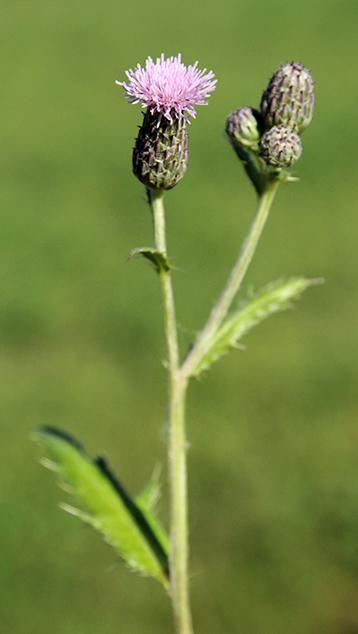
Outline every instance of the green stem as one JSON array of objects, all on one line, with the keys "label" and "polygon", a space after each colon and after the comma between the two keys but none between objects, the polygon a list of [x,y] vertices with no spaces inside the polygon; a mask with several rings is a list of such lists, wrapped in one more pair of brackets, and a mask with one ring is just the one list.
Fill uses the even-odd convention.
[{"label": "green stem", "polygon": [[147,189],[148,197],[152,208],[154,228],[154,245],[157,250],[165,255],[166,255],[166,239],[165,216],[163,200],[163,190]]},{"label": "green stem", "polygon": [[[162,267],[159,272],[163,301],[165,330],[168,356],[169,394],[169,471],[171,498],[171,526],[170,571],[171,595],[177,634],[193,634],[190,609],[188,579],[188,517],[185,422],[185,403],[187,379],[179,377],[179,356],[174,302],[170,271]],[[149,199],[152,207],[154,224],[155,248],[166,256],[165,221],[163,199],[163,191],[157,190],[148,190]]]},{"label": "green stem", "polygon": [[197,340],[180,369],[181,376],[188,381],[192,371],[205,353],[208,343],[215,333],[226,316],[233,300],[238,291],[254,254],[256,247],[264,226],[279,183],[279,179],[272,179],[267,185],[266,189],[260,197],[257,212],[248,234],[243,244],[238,257],[220,297],[214,307],[204,328],[199,335]]}]

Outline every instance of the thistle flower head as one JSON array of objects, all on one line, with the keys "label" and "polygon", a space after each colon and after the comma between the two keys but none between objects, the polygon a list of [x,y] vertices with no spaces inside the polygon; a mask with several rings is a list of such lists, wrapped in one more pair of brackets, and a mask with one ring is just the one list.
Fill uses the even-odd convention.
[{"label": "thistle flower head", "polygon": [[266,128],[281,124],[293,128],[300,134],[306,128],[312,119],[314,106],[314,85],[312,77],[309,71],[300,63],[291,62],[280,66],[271,78],[262,96],[261,103],[261,112],[264,119]]},{"label": "thistle flower head", "polygon": [[154,63],[151,57],[147,57],[145,69],[138,64],[134,71],[131,69],[125,72],[129,81],[125,82],[116,81],[117,84],[122,85],[125,90],[127,99],[133,104],[142,102],[142,108],[149,108],[151,114],[159,114],[158,121],[159,126],[163,116],[171,123],[176,119],[183,118],[187,119],[189,115],[195,118],[196,114],[194,105],[207,105],[210,94],[215,88],[216,80],[212,71],[202,70],[197,69],[198,62],[187,67],[181,62],[181,55],[165,59],[163,54]]},{"label": "thistle flower head", "polygon": [[290,167],[300,156],[302,152],[302,146],[300,138],[297,132],[292,128],[285,127],[283,124],[279,126],[275,126],[265,132],[261,139],[259,146],[259,153],[267,165],[281,169],[281,168]]}]

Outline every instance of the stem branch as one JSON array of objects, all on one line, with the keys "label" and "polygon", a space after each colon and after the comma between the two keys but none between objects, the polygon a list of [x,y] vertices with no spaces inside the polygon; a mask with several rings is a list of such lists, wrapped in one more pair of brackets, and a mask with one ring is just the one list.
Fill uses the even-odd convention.
[{"label": "stem branch", "polygon": [[180,371],[183,378],[189,379],[193,370],[204,354],[209,341],[214,335],[226,316],[233,300],[239,288],[248,268],[254,254],[259,239],[265,224],[279,181],[276,178],[268,183],[265,191],[259,198],[258,209],[256,215],[241,249],[237,260],[233,268],[225,286],[216,304],[212,310],[207,322],[204,328],[199,335],[195,344],[188,355],[182,366]]}]

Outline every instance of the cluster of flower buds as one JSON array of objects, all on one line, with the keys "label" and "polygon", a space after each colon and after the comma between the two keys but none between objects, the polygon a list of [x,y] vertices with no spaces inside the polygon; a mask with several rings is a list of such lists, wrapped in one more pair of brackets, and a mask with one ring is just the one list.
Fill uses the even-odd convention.
[{"label": "cluster of flower buds", "polygon": [[228,117],[226,127],[226,132],[232,144],[242,159],[247,161],[247,156],[239,150],[249,150],[260,156],[268,167],[277,172],[292,165],[300,157],[302,150],[300,135],[312,120],[314,105],[314,84],[310,73],[302,64],[292,62],[280,66],[270,80],[267,87],[263,93],[260,106],[260,112],[248,107],[239,108]]}]

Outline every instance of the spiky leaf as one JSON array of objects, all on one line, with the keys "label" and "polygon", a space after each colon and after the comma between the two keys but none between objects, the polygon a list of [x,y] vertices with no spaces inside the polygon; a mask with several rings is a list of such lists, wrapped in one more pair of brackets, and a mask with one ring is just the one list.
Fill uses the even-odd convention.
[{"label": "spiky leaf", "polygon": [[124,560],[132,567],[159,580],[164,586],[168,588],[168,540],[150,508],[150,496],[139,496],[138,501],[134,501],[113,474],[104,459],[99,457],[93,462],[79,444],[67,434],[57,429],[45,427],[34,434],[35,440],[48,451],[52,461],[44,460],[43,464],[55,471],[66,484],[70,486],[70,491],[80,504],[81,508],[75,508],[66,504],[60,506],[90,524],[102,533],[107,541],[117,549]]},{"label": "spiky leaf", "polygon": [[250,330],[270,315],[276,312],[284,310],[290,307],[290,303],[293,299],[297,299],[306,288],[317,281],[300,278],[292,278],[284,282],[280,280],[267,286],[256,294],[243,306],[227,317],[211,340],[207,349],[192,371],[190,376],[198,376],[202,371],[207,369],[217,360],[231,349],[237,347],[239,340]]}]

